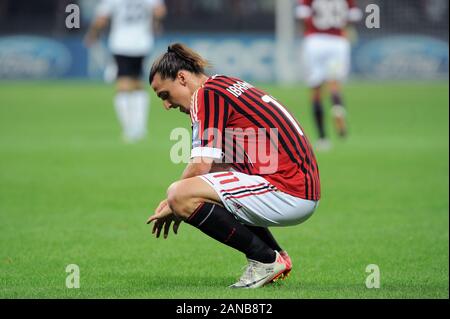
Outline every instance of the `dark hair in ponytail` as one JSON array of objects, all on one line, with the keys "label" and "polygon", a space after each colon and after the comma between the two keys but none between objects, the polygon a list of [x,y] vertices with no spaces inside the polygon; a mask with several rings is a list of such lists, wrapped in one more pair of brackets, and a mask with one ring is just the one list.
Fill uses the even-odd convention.
[{"label": "dark hair in ponytail", "polygon": [[156,73],[159,73],[162,79],[171,78],[173,81],[177,75],[179,70],[185,70],[197,74],[205,74],[205,68],[210,66],[209,62],[201,57],[200,55],[181,43],[175,43],[168,46],[168,51],[159,57],[152,65],[149,77],[149,83],[151,84]]}]

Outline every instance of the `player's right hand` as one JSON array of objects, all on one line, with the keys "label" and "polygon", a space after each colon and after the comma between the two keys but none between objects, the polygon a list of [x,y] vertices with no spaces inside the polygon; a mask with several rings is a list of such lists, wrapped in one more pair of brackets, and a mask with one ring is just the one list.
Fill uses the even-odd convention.
[{"label": "player's right hand", "polygon": [[176,235],[180,224],[182,220],[175,215],[173,213],[168,204],[167,198],[158,205],[155,211],[155,214],[149,217],[146,223],[149,224],[154,221],[155,222],[153,227],[152,234],[155,234],[156,238],[159,238],[162,229],[164,228],[164,238],[167,239],[170,228],[172,222],[174,221],[173,230]]}]

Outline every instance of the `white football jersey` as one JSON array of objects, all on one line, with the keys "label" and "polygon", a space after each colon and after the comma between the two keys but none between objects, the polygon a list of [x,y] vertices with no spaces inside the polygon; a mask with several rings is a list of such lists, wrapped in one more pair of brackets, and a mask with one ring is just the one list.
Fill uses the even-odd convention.
[{"label": "white football jersey", "polygon": [[154,7],[163,4],[163,0],[101,0],[96,12],[96,16],[106,16],[110,18],[111,23],[111,27],[108,41],[110,50],[113,54],[129,56],[144,56],[148,55],[153,46],[154,40],[152,25]]}]

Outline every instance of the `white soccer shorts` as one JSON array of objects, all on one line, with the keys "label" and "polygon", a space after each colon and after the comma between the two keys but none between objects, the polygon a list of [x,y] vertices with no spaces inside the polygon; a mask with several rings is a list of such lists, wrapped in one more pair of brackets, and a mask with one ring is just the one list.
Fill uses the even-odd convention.
[{"label": "white soccer shorts", "polygon": [[280,191],[274,186],[261,176],[251,175],[233,171],[204,174],[206,175],[198,176],[212,186],[221,199],[226,209],[232,213],[237,219],[245,224],[262,227],[277,226],[289,226],[299,224],[303,222],[311,216],[318,205],[318,201],[307,200],[295,197]]},{"label": "white soccer shorts", "polygon": [[306,82],[309,87],[316,87],[327,81],[334,80],[342,82],[347,79],[350,69],[350,59],[351,49],[349,41],[346,38],[338,36],[325,34],[314,34],[306,37],[302,45],[302,59]]}]

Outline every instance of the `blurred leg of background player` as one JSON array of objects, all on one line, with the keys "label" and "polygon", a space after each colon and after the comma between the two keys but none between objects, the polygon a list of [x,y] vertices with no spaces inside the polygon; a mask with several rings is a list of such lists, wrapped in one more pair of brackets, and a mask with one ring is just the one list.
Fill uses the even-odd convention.
[{"label": "blurred leg of background player", "polygon": [[337,132],[340,137],[345,137],[347,133],[347,129],[345,119],[345,110],[342,102],[341,83],[348,77],[350,62],[350,44],[346,38],[320,34],[307,37],[304,42],[303,55],[307,83],[311,90],[311,101],[315,125],[318,133],[318,139],[315,146],[319,150],[325,151],[331,149],[331,144],[328,138],[325,126],[325,114],[323,104],[323,89],[327,89],[331,95],[332,111]]},{"label": "blurred leg of background player", "polygon": [[147,120],[149,104],[149,100],[147,92],[143,88],[142,83],[140,79],[142,71],[142,57],[133,57],[115,56],[118,67],[118,77],[116,83],[115,107],[119,121],[122,127],[122,136],[125,142],[135,142],[145,137],[147,132]]},{"label": "blurred leg of background player", "polygon": [[307,85],[310,89],[310,98],[314,122],[317,130],[317,134],[318,138],[315,144],[316,149],[319,150],[325,151],[330,149],[331,145],[327,138],[325,126],[325,118],[322,95],[322,88],[326,81],[328,72],[327,67],[328,52],[327,48],[328,44],[326,39],[325,39],[321,35],[317,36],[310,36],[305,39],[302,50],[303,51],[302,55],[305,78]]},{"label": "blurred leg of background player", "polygon": [[342,83],[344,83],[348,76],[350,68],[350,53],[351,49],[349,40],[344,37],[334,37],[330,42],[328,66],[329,71],[327,79],[328,88],[331,96],[332,108],[332,112],[334,119],[335,127],[339,137],[343,138],[347,136],[346,115],[346,111],[342,99]]},{"label": "blurred leg of background player", "polygon": [[[343,138],[347,136],[346,111],[342,99],[341,86],[340,82],[336,80],[330,80],[326,82],[330,94],[332,106],[331,110],[334,120],[336,130],[339,136]],[[325,117],[323,105],[322,90],[323,85],[319,85],[311,89],[311,96],[314,120],[318,133],[319,139],[317,140],[316,147],[320,150],[327,150],[331,148],[331,145],[327,137],[324,120]]]},{"label": "blurred leg of background player", "polygon": [[317,141],[316,146],[319,150],[328,150],[331,146],[326,136],[324,120],[324,110],[322,100],[322,84],[312,88],[311,91],[311,96],[313,112],[314,121],[316,126],[319,137]]},{"label": "blurred leg of background player", "polygon": [[346,118],[346,111],[344,105],[342,101],[341,84],[337,81],[331,81],[327,84],[329,84],[329,88],[331,96],[332,108],[332,112],[334,119],[337,132],[340,137],[346,137],[347,133]]}]

